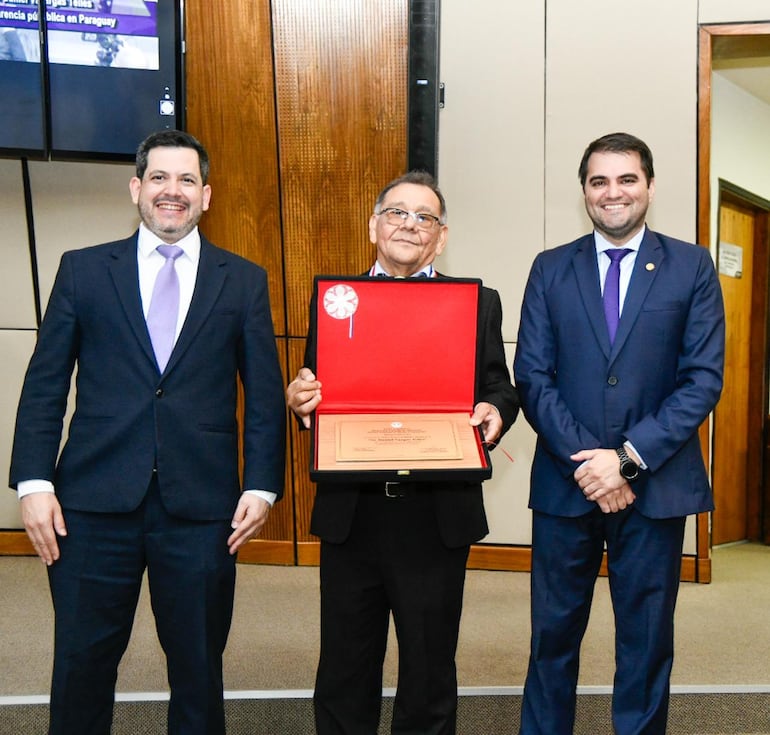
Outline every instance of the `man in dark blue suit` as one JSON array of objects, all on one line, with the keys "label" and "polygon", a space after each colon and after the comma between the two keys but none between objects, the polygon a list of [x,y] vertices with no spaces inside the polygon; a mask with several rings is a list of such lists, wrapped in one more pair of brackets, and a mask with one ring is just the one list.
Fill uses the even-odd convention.
[{"label": "man in dark blue suit", "polygon": [[[49,734],[104,735],[110,732],[117,667],[128,643],[143,574],[146,570],[159,639],[166,654],[171,695],[167,731],[177,735],[216,735],[225,732],[221,662],[232,616],[236,550],[261,531],[272,503],[283,493],[285,408],[264,270],[210,243],[198,232],[197,223],[209,205],[208,156],[201,144],[186,132],[166,131],[151,135],[139,147],[130,190],[142,222],[131,238],[64,254],[25,380],[17,417],[9,484],[19,491],[25,528],[40,558],[47,565],[55,615],[55,642]],[[71,376],[77,367],[76,401],[66,444],[57,459]],[[243,484],[239,476],[237,402],[239,377],[243,388]],[[155,328],[165,326],[165,343]]]},{"label": "man in dark blue suit", "polygon": [[531,655],[522,708],[521,735],[567,735],[573,732],[580,644],[587,625],[594,586],[606,544],[609,581],[616,623],[616,663],[612,715],[617,735],[661,735],[666,729],[673,647],[673,619],[678,587],[686,515],[712,510],[712,496],[697,431],[715,405],[721,392],[724,344],[724,314],[719,284],[708,249],[649,231],[644,222],[655,189],[652,156],[645,143],[629,134],[617,133],[601,137],[587,147],[578,171],[594,232],[536,257],[524,296],[514,369],[524,413],[539,437],[532,468],[530,506],[533,510]]}]

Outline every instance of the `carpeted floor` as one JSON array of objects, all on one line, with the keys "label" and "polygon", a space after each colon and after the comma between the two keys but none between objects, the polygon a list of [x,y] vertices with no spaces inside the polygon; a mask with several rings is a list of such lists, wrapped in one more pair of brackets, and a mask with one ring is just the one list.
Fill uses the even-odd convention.
[{"label": "carpeted floor", "polygon": [[[770,695],[688,695],[672,695],[668,735],[765,735],[768,731],[763,725],[770,707]],[[227,735],[312,735],[314,731],[311,699],[243,699],[226,701]],[[483,695],[479,696],[461,696],[459,700],[457,735],[513,735],[517,732],[520,710],[520,697],[508,695]],[[117,702],[112,735],[165,735],[165,702]],[[574,735],[613,735],[610,723],[610,699],[608,695],[583,695],[579,696]],[[16,706],[1,707],[0,732],[4,735],[45,735],[47,724],[46,706]],[[392,699],[383,699],[382,720],[378,735],[387,735],[392,711]]]},{"label": "carpeted floor", "polygon": [[[713,581],[710,585],[682,584],[677,612],[677,653],[672,682],[675,692],[739,693],[736,706],[745,709],[739,694],[747,688],[770,692],[770,547],[746,544],[714,549]],[[225,661],[225,689],[237,693],[271,690],[301,690],[299,710],[309,706],[305,697],[312,688],[318,649],[318,572],[316,568],[239,565],[234,621]],[[509,687],[496,701],[489,717],[517,718],[518,696],[507,696],[523,685],[528,653],[529,574],[471,571],[468,575],[460,642],[457,657],[460,688]],[[9,705],[11,697],[47,694],[50,672],[52,617],[44,567],[34,559],[5,557],[0,561],[0,704]],[[118,692],[166,692],[163,656],[157,642],[145,590],[138,611],[133,637],[119,673]],[[582,694],[589,697],[593,687],[608,687],[612,684],[614,631],[606,579],[598,582],[590,626],[583,646],[580,682]],[[752,721],[755,729],[730,729],[723,732],[770,732],[770,703],[764,693],[747,705],[761,719]],[[395,641],[391,642],[386,663],[384,687],[395,687],[397,660]],[[461,708],[481,708],[472,719],[480,723],[484,697],[462,697]],[[0,714],[0,733],[43,732],[37,729],[7,730],[9,709],[5,706]],[[233,718],[248,705],[229,703]],[[282,735],[294,730],[257,730]],[[720,731],[679,729],[677,733]],[[599,695],[599,711],[609,697]],[[126,712],[139,705],[122,705]],[[498,732],[515,732],[511,725]],[[161,702],[147,706],[163,708]],[[584,731],[597,735],[603,730]]]}]

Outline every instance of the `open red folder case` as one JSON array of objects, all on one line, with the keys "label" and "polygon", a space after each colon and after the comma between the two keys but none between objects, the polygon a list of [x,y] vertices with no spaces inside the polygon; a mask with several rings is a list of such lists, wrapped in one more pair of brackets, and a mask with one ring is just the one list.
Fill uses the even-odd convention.
[{"label": "open red folder case", "polygon": [[312,313],[316,338],[316,374],[322,385],[323,400],[316,411],[313,429],[310,473],[313,480],[360,481],[411,481],[445,479],[482,481],[492,475],[489,457],[479,429],[467,423],[473,410],[475,386],[477,319],[481,282],[474,279],[394,279],[317,276]]}]

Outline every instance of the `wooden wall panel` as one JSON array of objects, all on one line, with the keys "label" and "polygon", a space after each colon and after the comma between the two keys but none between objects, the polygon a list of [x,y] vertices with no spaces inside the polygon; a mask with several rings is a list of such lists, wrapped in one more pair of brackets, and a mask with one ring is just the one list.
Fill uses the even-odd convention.
[{"label": "wooden wall panel", "polygon": [[[294,487],[296,530],[296,538],[298,543],[319,540],[315,537],[311,536],[309,530],[312,507],[315,491],[314,483],[309,480],[310,432],[301,430],[297,421],[292,416],[289,427],[291,448],[291,461]],[[291,339],[289,343],[289,371],[294,376],[302,365],[305,346],[305,339]]]},{"label": "wooden wall panel", "polygon": [[[406,164],[408,0],[272,0],[255,0],[241,0],[215,5],[203,0],[186,0],[188,129],[206,145],[212,158],[212,205],[201,225],[209,239],[262,265],[268,270],[275,330],[287,382],[301,366],[313,275],[320,273],[357,273],[369,267],[375,252],[368,240],[367,224],[375,196],[387,181],[403,172]],[[238,559],[292,564],[296,557],[296,541],[313,544],[308,528],[314,488],[307,475],[309,438],[290,419],[286,496],[274,509],[260,539],[247,545]]]},{"label": "wooden wall panel", "polygon": [[[289,373],[292,378],[302,364],[309,298],[314,274],[356,274],[368,268],[374,257],[374,247],[369,243],[367,226],[375,196],[386,182],[403,172],[406,165],[408,0],[273,0],[273,11],[282,216],[284,244]],[[299,431],[293,419],[289,423],[298,562],[317,563],[317,540],[308,531],[315,489],[308,476],[309,433]]]},{"label": "wooden wall panel", "polygon": [[375,253],[368,240],[367,223],[376,194],[387,181],[403,172],[406,164],[406,130],[408,18],[408,0],[273,0],[273,15],[285,257],[288,335],[303,338],[307,327],[307,308],[314,274],[354,274],[367,269]]},{"label": "wooden wall panel", "polygon": [[[188,130],[205,144],[211,159],[212,204],[200,227],[212,241],[263,266],[268,273],[274,327],[277,335],[285,335],[286,330],[275,109],[270,0],[244,0],[214,4],[204,0],[187,0],[186,7]],[[274,508],[259,540],[248,544],[239,559],[294,563],[294,518],[290,474],[287,469],[286,496]],[[286,375],[286,340],[279,337],[278,348],[283,370]],[[268,558],[263,557],[265,547],[269,547]]]},{"label": "wooden wall panel", "polygon": [[[287,550],[293,561],[294,553],[293,545],[295,534],[294,487],[292,480],[292,468],[290,458],[290,440],[291,424],[287,422],[287,435],[286,439],[287,453],[285,473],[285,488],[283,498],[275,505],[259,538],[261,540],[289,540],[292,544],[291,551]],[[278,352],[285,385],[287,382],[286,338],[278,338]]]},{"label": "wooden wall panel", "polygon": [[208,0],[186,0],[187,129],[204,143],[211,157],[212,204],[202,223],[202,229],[212,241],[265,267],[268,273],[274,324],[277,336],[286,333],[284,305],[276,125],[269,0],[236,0],[224,3],[213,3]]}]

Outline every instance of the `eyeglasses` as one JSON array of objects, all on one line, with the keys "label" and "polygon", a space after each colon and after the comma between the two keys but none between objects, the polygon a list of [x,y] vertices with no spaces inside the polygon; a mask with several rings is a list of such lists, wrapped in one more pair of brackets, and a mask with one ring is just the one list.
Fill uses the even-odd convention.
[{"label": "eyeglasses", "polygon": [[416,228],[423,230],[431,230],[441,225],[440,218],[429,213],[421,212],[408,211],[398,208],[391,207],[382,210],[376,214],[385,216],[388,224],[398,226],[403,225],[409,217],[413,218]]}]

